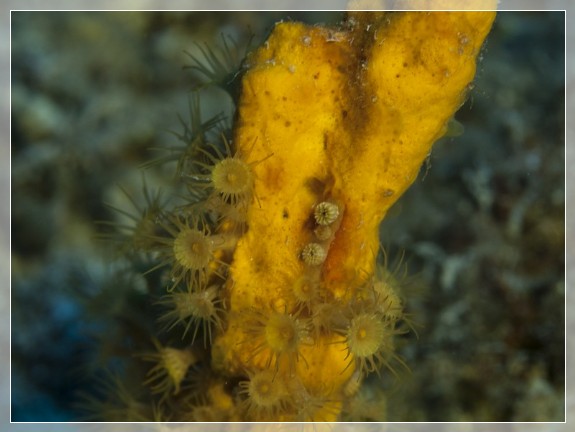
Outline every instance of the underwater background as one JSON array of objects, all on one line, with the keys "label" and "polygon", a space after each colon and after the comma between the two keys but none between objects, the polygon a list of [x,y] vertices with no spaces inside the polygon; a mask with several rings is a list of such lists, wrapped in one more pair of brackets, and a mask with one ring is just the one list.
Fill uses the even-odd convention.
[{"label": "underwater background", "polygon": [[[481,55],[473,91],[455,117],[464,126],[464,134],[437,142],[417,181],[388,214],[381,228],[381,240],[392,261],[407,266],[408,310],[419,334],[404,341],[398,352],[412,370],[396,379],[386,377],[388,421],[564,421],[565,346],[564,341],[565,267],[564,12],[500,12]],[[158,156],[151,148],[176,144],[169,131],[179,129],[178,115],[187,116],[189,90],[197,86],[201,77],[182,67],[190,62],[184,51],[199,53],[197,44],[221,45],[221,34],[229,35],[242,47],[254,33],[254,46],[263,41],[275,22],[283,19],[335,24],[342,19],[342,13],[316,12],[12,12],[11,270],[12,274],[12,421],[76,421],[82,414],[75,405],[79,392],[93,392],[92,372],[101,356],[102,337],[113,337],[115,320],[131,319],[114,313],[126,309],[125,300],[133,301],[134,315],[154,308],[136,286],[131,297],[120,292],[99,303],[90,302],[109,282],[115,264],[97,237],[99,221],[115,218],[105,203],[124,208],[129,205],[118,184],[137,197],[141,196],[142,164]],[[206,118],[221,112],[232,117],[231,101],[221,92],[204,90],[201,101]],[[169,187],[169,173],[164,168],[145,169],[146,184]]]}]

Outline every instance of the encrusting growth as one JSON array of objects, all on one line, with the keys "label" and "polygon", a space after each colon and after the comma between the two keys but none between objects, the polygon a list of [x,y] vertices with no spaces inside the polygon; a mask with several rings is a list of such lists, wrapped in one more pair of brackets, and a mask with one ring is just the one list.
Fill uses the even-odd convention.
[{"label": "encrusting growth", "polygon": [[[388,13],[350,12],[342,26],[330,28],[291,22],[277,24],[264,45],[247,56],[241,74],[241,92],[231,132],[222,129],[215,140],[205,134],[217,124],[212,118],[206,126],[198,121],[180,137],[193,138],[177,162],[177,171],[190,200],[172,211],[162,210],[145,244],[160,261],[152,270],[165,270],[169,281],[159,304],[168,309],[160,319],[167,334],[188,345],[183,350],[156,345],[158,351],[145,357],[156,363],[145,382],[154,395],[161,394],[160,402],[174,411],[172,419],[239,421],[335,421],[356,411],[351,400],[368,374],[386,370],[397,376],[396,364],[407,367],[395,351],[395,338],[412,327],[392,273],[377,264],[379,224],[393,204],[413,182],[433,143],[447,132],[449,121],[464,101],[475,72],[475,60],[494,19],[494,12]],[[202,398],[187,397],[182,384],[197,361],[210,371],[195,392]],[[195,67],[210,77],[229,76],[229,71],[212,70],[225,65],[211,52],[203,51],[210,60],[210,68]],[[200,361],[191,349],[205,349]],[[366,410],[361,416],[379,418]]]}]

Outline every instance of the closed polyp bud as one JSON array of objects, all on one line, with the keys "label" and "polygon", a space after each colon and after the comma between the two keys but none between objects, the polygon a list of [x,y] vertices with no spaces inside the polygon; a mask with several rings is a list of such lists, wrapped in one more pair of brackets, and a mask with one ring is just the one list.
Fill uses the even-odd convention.
[{"label": "closed polyp bud", "polygon": [[332,224],[338,218],[339,214],[339,208],[336,204],[329,202],[325,201],[320,203],[315,207],[314,212],[314,216],[315,220],[319,225],[326,226]]},{"label": "closed polyp bud", "polygon": [[328,240],[332,235],[332,229],[328,226],[319,226],[313,231],[316,236],[318,240],[323,241]]},{"label": "closed polyp bud", "polygon": [[312,266],[317,266],[321,264],[325,261],[327,254],[325,248],[321,245],[317,243],[308,243],[303,249],[301,255],[303,260],[307,265]]}]

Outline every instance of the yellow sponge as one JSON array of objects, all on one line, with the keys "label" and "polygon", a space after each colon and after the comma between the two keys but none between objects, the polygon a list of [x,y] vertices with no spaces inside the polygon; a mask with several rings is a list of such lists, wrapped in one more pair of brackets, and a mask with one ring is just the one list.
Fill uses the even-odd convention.
[{"label": "yellow sponge", "polygon": [[[354,369],[368,362],[353,360],[362,354],[349,345],[368,330],[363,328],[351,339],[349,319],[367,307],[369,316],[377,315],[357,293],[373,278],[379,246],[378,227],[390,207],[413,182],[433,143],[445,133],[450,119],[463,102],[475,72],[477,55],[494,19],[494,12],[410,12],[402,13],[351,13],[345,28],[333,29],[296,23],[278,23],[266,43],[247,59],[248,69],[243,79],[232,143],[238,153],[253,169],[253,202],[247,211],[247,232],[237,241],[226,287],[226,303],[229,310],[227,329],[217,337],[212,348],[212,367],[229,376],[255,369],[271,369],[295,386],[288,406],[302,400],[310,409],[304,420],[335,420],[341,408],[346,383],[358,377]],[[372,358],[388,365],[393,357],[392,333],[378,336]],[[296,409],[279,417],[288,420],[298,420]],[[331,303],[339,305],[332,314],[321,315]],[[309,298],[302,300],[302,287],[309,291]]]}]

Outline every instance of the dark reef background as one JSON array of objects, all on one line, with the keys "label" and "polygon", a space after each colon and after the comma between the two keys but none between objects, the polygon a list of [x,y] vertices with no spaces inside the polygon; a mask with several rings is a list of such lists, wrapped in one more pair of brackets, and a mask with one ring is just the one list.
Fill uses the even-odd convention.
[{"label": "dark reef background", "polygon": [[[399,352],[412,370],[394,381],[389,375],[369,382],[370,387],[386,386],[389,421],[563,421],[565,372],[565,271],[564,12],[500,12],[480,58],[474,89],[456,117],[466,129],[462,135],[438,142],[414,185],[393,209],[381,227],[382,241],[392,259],[401,255],[410,275],[406,280],[406,294],[418,335],[404,340]],[[177,144],[167,130],[179,130],[178,115],[188,115],[188,91],[198,83],[200,76],[181,67],[191,63],[184,50],[199,54],[196,43],[221,44],[220,34],[229,35],[242,46],[252,32],[260,43],[276,21],[290,19],[316,23],[338,23],[341,13],[219,12],[12,12],[12,139],[11,143],[12,219],[12,421],[72,421],[80,415],[74,404],[78,391],[92,390],[85,367],[99,359],[97,335],[110,329],[106,321],[126,306],[112,296],[98,305],[89,302],[109,280],[111,270],[105,247],[95,239],[99,221],[114,218],[105,202],[124,208],[128,205],[117,184],[140,197],[143,163],[158,155],[149,148]],[[223,111],[231,117],[230,100],[221,92],[204,89],[201,100],[205,118]],[[148,169],[145,176],[148,185],[169,186],[169,177],[164,169]],[[148,307],[137,294],[137,282],[133,307]]]}]

